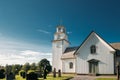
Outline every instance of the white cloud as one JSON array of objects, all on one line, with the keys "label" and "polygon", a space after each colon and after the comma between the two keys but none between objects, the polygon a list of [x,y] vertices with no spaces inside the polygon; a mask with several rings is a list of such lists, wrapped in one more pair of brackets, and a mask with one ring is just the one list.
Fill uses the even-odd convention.
[{"label": "white cloud", "polygon": [[6,53],[4,54],[0,53],[0,64],[4,65],[9,64],[23,64],[27,62],[32,63],[32,62],[36,62],[36,63],[40,61],[41,59],[45,58],[51,61],[51,57],[52,57],[51,53],[45,53],[28,50],[23,51],[19,52],[21,51],[16,51],[20,53]]},{"label": "white cloud", "polygon": [[[0,37],[0,65],[13,64],[23,64],[27,62],[31,63],[34,62],[36,63],[42,59],[45,58],[51,61],[52,55],[53,54],[49,53],[49,50],[47,53],[48,48],[44,47],[43,45],[41,46],[30,44],[17,41],[13,41],[5,39],[1,39]],[[46,50],[46,52],[44,51]]]},{"label": "white cloud", "polygon": [[67,34],[71,34],[73,32],[67,32]]},{"label": "white cloud", "polygon": [[39,55],[39,52],[35,52],[30,50],[25,50],[27,51],[22,51],[22,55],[29,55],[34,56]]},{"label": "white cloud", "polygon": [[42,33],[49,34],[51,33],[45,30],[39,29],[37,31],[41,32]]}]

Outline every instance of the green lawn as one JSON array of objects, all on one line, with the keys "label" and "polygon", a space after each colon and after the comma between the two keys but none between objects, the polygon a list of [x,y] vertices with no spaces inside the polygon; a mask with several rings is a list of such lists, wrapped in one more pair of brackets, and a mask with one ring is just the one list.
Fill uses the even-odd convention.
[{"label": "green lawn", "polygon": [[[50,74],[48,75],[46,80],[64,80],[65,79],[74,77],[74,74],[62,74],[62,77],[60,77],[52,78],[54,77]],[[18,75],[16,75],[16,80],[27,80],[25,79],[24,79]],[[39,78],[39,80],[43,80],[43,78]],[[7,80],[5,79],[0,79],[1,80]]]},{"label": "green lawn", "polygon": [[98,78],[95,80],[118,80],[115,78]]},{"label": "green lawn", "polygon": [[[62,77],[58,77],[54,78],[53,77],[50,73],[50,75],[48,75],[46,80],[62,80],[70,78],[73,78],[74,76],[74,74],[62,74]],[[43,80],[43,78],[39,78],[39,80]]]},{"label": "green lawn", "polygon": [[[76,75],[72,74],[62,74],[62,77],[59,77],[53,78],[52,74],[50,74],[48,75],[46,80],[62,80],[74,77]],[[118,80],[115,78],[98,78],[95,80]],[[18,75],[16,75],[16,80],[27,80],[25,79],[24,79]],[[39,78],[39,80],[43,80],[43,78]],[[0,79],[1,80],[7,80],[5,79]]]}]

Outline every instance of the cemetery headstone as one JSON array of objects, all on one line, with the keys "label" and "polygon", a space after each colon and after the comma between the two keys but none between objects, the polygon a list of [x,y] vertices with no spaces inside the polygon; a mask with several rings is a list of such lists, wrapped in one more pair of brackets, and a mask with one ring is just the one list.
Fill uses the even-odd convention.
[{"label": "cemetery headstone", "polygon": [[56,68],[54,68],[53,73],[53,77],[56,77]]},{"label": "cemetery headstone", "polygon": [[61,70],[59,68],[58,73],[58,77],[61,77]]}]

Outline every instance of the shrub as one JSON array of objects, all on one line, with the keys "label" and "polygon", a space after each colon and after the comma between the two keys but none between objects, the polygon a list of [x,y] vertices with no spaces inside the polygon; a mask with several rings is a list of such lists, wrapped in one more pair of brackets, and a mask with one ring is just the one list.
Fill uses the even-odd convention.
[{"label": "shrub", "polygon": [[39,80],[37,79],[38,77],[34,70],[29,70],[27,73],[26,80]]},{"label": "shrub", "polygon": [[2,69],[0,71],[0,79],[6,78],[5,77],[5,73],[4,75],[5,71],[6,70]]},{"label": "shrub", "polygon": [[20,70],[22,71],[19,71],[19,75],[24,78],[26,77],[26,74],[24,70]]}]

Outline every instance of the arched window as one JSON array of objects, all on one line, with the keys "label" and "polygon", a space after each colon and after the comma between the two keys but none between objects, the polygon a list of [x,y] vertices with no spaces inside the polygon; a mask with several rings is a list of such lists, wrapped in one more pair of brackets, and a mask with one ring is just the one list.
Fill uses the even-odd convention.
[{"label": "arched window", "polygon": [[73,67],[73,63],[71,61],[69,64],[69,68],[72,69]]},{"label": "arched window", "polygon": [[93,44],[90,48],[91,54],[97,53],[96,52],[96,46],[94,45]]}]

